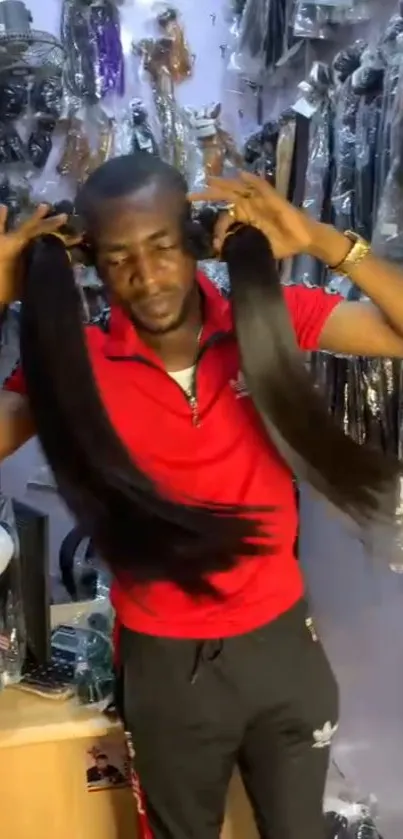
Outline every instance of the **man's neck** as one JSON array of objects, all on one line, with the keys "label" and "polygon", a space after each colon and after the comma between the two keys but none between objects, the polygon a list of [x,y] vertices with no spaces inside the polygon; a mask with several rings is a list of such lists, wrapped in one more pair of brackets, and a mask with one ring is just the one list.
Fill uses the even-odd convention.
[{"label": "man's neck", "polygon": [[192,300],[188,315],[184,323],[176,329],[164,334],[160,335],[138,330],[139,335],[145,344],[151,348],[159,357],[168,371],[173,372],[188,368],[194,364],[197,355],[203,322],[202,310],[203,308],[201,295],[198,288]]}]

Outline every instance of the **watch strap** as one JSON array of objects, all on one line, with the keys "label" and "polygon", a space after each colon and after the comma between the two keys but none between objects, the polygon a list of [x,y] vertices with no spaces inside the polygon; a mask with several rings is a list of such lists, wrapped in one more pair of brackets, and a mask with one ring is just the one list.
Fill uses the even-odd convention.
[{"label": "watch strap", "polygon": [[352,269],[363,261],[371,251],[371,246],[367,241],[353,231],[347,230],[344,235],[351,243],[351,247],[347,255],[342,262],[335,266],[332,266],[331,270],[336,273],[343,276],[349,277]]}]

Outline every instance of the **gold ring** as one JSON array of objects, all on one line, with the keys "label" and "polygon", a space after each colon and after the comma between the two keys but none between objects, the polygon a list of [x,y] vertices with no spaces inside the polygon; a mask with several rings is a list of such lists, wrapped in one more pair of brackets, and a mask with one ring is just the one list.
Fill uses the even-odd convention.
[{"label": "gold ring", "polygon": [[228,204],[227,211],[228,215],[231,219],[235,219],[236,217],[236,209],[234,204],[230,204],[229,206]]}]

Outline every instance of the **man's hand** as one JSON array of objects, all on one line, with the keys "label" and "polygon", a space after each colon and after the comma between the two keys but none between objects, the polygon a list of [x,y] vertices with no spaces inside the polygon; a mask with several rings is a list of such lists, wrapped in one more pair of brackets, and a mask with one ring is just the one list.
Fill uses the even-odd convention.
[{"label": "man's hand", "polygon": [[318,234],[320,226],[286,200],[266,181],[262,178],[243,171],[237,179],[208,178],[206,191],[199,193],[191,193],[187,198],[192,202],[227,202],[229,206],[228,212],[221,214],[217,224],[214,246],[217,254],[219,254],[228,228],[235,222],[249,224],[259,229],[268,239],[276,259],[282,260],[304,252],[309,253],[312,249],[313,241]]},{"label": "man's hand", "polygon": [[47,217],[49,210],[49,205],[40,205],[30,218],[13,231],[6,232],[7,207],[0,205],[0,306],[18,299],[21,275],[21,257],[26,246],[34,239],[44,235],[56,232],[67,222],[67,215],[62,215]]}]

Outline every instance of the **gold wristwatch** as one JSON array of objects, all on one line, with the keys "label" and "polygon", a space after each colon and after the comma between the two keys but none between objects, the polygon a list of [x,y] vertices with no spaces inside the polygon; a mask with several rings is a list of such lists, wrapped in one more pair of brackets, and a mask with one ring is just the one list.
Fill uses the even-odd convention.
[{"label": "gold wristwatch", "polygon": [[332,271],[344,276],[349,277],[351,272],[351,269],[361,263],[370,252],[371,248],[370,244],[364,239],[353,231],[348,230],[343,234],[351,243],[351,247],[347,255],[342,262],[335,266],[330,267]]}]

